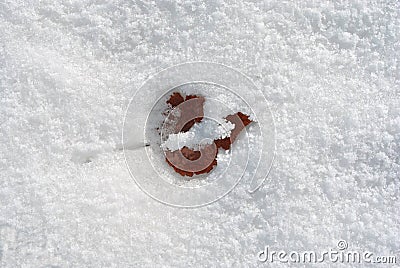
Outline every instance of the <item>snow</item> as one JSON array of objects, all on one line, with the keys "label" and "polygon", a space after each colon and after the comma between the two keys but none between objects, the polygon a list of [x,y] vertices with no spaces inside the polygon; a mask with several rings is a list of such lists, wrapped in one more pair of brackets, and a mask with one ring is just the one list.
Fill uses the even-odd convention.
[{"label": "snow", "polygon": [[231,131],[235,126],[234,124],[221,118],[220,121],[217,121],[206,118],[199,123],[194,124],[192,128],[187,132],[180,132],[176,134],[170,134],[165,142],[161,145],[164,151],[168,150],[172,151],[179,150],[185,146],[191,149],[198,149],[198,147],[203,145],[212,143],[216,140],[221,138],[230,137]]},{"label": "snow", "polygon": [[[340,239],[346,240],[351,250],[368,250],[378,255],[399,255],[400,240],[399,193],[400,112],[399,63],[400,6],[398,1],[365,0],[357,1],[152,1],[9,1],[0,2],[0,264],[4,267],[151,267],[155,266],[178,267],[194,266],[251,267],[258,265],[256,254],[267,245],[277,250],[306,250],[334,248]],[[263,92],[274,114],[276,131],[276,157],[267,182],[254,194],[247,193],[247,183],[240,183],[230,194],[211,205],[195,209],[181,209],[163,205],[143,193],[130,177],[121,148],[121,134],[125,111],[133,92],[151,75],[167,67],[188,61],[211,61],[228,65],[248,75]],[[317,266],[328,267],[330,262]],[[242,148],[239,140],[235,148]],[[287,267],[275,262],[276,267]],[[334,264],[343,268],[347,264]]]}]

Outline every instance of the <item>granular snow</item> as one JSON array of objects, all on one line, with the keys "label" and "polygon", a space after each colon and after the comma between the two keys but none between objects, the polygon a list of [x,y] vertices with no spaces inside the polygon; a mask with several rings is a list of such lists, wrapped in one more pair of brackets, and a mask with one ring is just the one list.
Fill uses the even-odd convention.
[{"label": "granular snow", "polygon": [[[74,1],[55,0],[36,1],[4,0],[0,7],[0,267],[185,267],[190,266],[253,267],[257,265],[257,253],[267,245],[277,250],[324,250],[335,247],[339,239],[347,240],[350,250],[367,250],[379,255],[396,255],[399,263],[400,233],[399,201],[400,169],[400,74],[399,67],[400,3],[392,0],[326,1],[168,1],[102,1],[94,0]],[[120,147],[123,115],[131,95],[151,74],[178,63],[197,60],[219,62],[233,67],[247,74],[264,93],[275,116],[277,153],[268,182],[254,194],[246,193],[246,184],[240,184],[229,195],[212,205],[192,210],[172,208],[156,202],[141,191],[129,176]],[[334,267],[351,267],[351,264],[335,263]],[[330,267],[332,263],[321,263],[317,267]],[[275,267],[285,267],[290,264],[275,263]]]}]

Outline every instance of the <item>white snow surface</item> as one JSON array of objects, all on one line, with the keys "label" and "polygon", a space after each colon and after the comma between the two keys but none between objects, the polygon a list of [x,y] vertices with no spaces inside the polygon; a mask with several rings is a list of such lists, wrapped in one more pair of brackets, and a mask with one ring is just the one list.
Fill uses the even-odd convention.
[{"label": "white snow surface", "polygon": [[173,151],[179,150],[185,146],[192,149],[198,150],[199,146],[212,143],[216,140],[222,138],[230,137],[231,133],[235,126],[236,125],[222,118],[217,121],[215,120],[204,118],[201,122],[195,123],[189,131],[185,132],[180,132],[176,134],[170,134],[165,142],[161,145],[164,151],[166,150]]},{"label": "white snow surface", "polygon": [[[0,267],[254,267],[260,264],[255,255],[267,245],[276,250],[326,250],[335,247],[339,239],[347,240],[350,250],[370,251],[378,255],[396,255],[400,263],[400,191],[400,66],[400,2],[391,0],[321,1],[176,1],[164,0],[156,1],[50,0],[38,1],[2,0],[0,7]],[[254,195],[246,192],[247,186],[241,183],[227,196],[211,205],[195,209],[178,209],[158,203],[140,190],[129,175],[122,151],[116,149],[121,140],[123,116],[131,95],[151,74],[178,63],[198,60],[217,62],[233,67],[249,76],[263,92],[274,114],[276,129],[276,157],[267,182]],[[299,266],[294,264],[273,263],[274,267]],[[333,267],[351,267],[350,263],[337,263]],[[331,267],[332,263],[322,263],[317,267]]]}]

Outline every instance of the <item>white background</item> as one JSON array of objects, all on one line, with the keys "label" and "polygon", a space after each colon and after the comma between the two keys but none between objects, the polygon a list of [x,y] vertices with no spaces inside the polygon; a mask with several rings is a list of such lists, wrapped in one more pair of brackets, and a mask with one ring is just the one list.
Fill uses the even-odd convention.
[{"label": "white background", "polygon": [[[137,1],[73,0],[21,1],[1,0],[0,8],[0,267],[146,267],[159,266],[173,267],[200,266],[251,267],[257,265],[256,253],[267,245],[277,250],[325,250],[336,247],[338,239],[346,239],[351,250],[368,250],[381,255],[399,255],[400,116],[399,59],[400,6],[398,1],[262,1]],[[170,208],[156,202],[140,191],[128,174],[122,151],[115,150],[120,142],[123,115],[132,92],[142,84],[149,75],[174,64],[196,60],[212,61],[232,66],[249,76],[264,93],[275,116],[277,154],[268,183],[252,196],[241,185],[227,197],[210,206],[191,210]]]}]

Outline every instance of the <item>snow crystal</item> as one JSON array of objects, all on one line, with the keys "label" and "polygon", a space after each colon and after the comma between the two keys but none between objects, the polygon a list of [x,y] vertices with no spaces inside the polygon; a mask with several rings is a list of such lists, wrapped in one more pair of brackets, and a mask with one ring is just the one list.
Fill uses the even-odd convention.
[{"label": "snow crystal", "polygon": [[[377,256],[396,255],[399,263],[400,233],[400,92],[399,50],[400,31],[400,2],[387,0],[293,1],[270,0],[264,1],[167,1],[105,1],[100,0],[68,1],[63,0],[29,1],[0,1],[0,267],[257,267],[257,253],[267,245],[277,251],[312,250],[321,251],[335,248],[339,239],[346,240],[351,251],[371,251]],[[231,66],[243,72],[262,90],[274,114],[276,130],[276,157],[267,181],[259,191],[249,195],[247,185],[241,182],[229,195],[209,206],[191,210],[168,207],[150,198],[134,183],[127,170],[121,144],[123,116],[133,92],[151,75],[174,64],[192,61],[211,61]],[[199,90],[223,103],[234,112],[253,113],[245,104],[217,86],[199,88],[191,85],[181,88],[188,93]],[[131,145],[144,153],[134,161],[141,164],[147,156],[138,137],[143,131],[132,126]],[[226,111],[205,103],[205,115],[223,119]],[[221,175],[230,156],[229,152],[221,152],[217,158]],[[345,263],[320,263],[318,267],[353,267]],[[149,148],[161,150],[159,136],[154,136]],[[236,176],[234,167],[224,173],[225,178]],[[245,138],[238,140],[233,149],[241,150]],[[169,170],[163,158],[158,170]],[[252,107],[264,101],[261,97],[248,105]],[[287,267],[286,263],[276,263],[275,267]],[[167,146],[175,146],[172,140],[180,137],[171,138]],[[154,120],[154,128],[162,122]],[[193,133],[200,138],[204,133]],[[361,267],[374,267],[364,263]],[[153,168],[142,164],[143,169]]]},{"label": "snow crystal", "polygon": [[221,121],[217,121],[205,118],[200,123],[196,123],[189,131],[184,133],[180,132],[176,134],[170,134],[165,142],[161,145],[164,150],[168,149],[171,151],[179,150],[185,146],[191,149],[198,149],[199,146],[207,144],[211,144],[215,140],[221,138],[230,137],[231,130],[236,126],[228,121],[221,119]]}]

